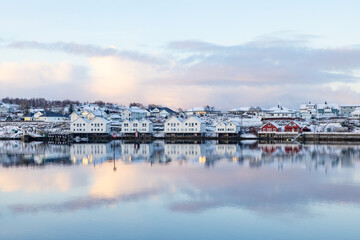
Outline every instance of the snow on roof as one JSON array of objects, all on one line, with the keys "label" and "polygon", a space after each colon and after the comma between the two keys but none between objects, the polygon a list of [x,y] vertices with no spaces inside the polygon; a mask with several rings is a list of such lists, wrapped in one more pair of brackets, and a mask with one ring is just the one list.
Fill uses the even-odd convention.
[{"label": "snow on roof", "polygon": [[317,104],[317,108],[320,109],[324,109],[325,107],[329,107],[334,109],[338,109],[339,111],[339,105],[337,104],[330,104],[326,103],[328,104]]},{"label": "snow on roof", "polygon": [[288,122],[285,126],[286,126],[290,124],[290,123],[294,123],[301,127],[303,127],[303,124],[297,121],[292,121]]},{"label": "snow on roof", "polygon": [[238,107],[240,108],[235,108],[230,110],[230,112],[234,112],[238,111],[242,112],[242,111],[246,112],[244,111],[249,111],[250,109],[250,107]]},{"label": "snow on roof", "polygon": [[125,108],[128,110],[135,113],[135,112],[140,113],[144,113],[147,111],[138,107],[131,107],[129,108]]},{"label": "snow on roof", "polygon": [[209,112],[207,111],[214,112],[220,112],[220,111],[210,107],[211,108],[203,107],[194,107],[189,109],[188,109],[184,112],[198,112],[202,111]]},{"label": "snow on roof", "polygon": [[268,109],[268,111],[275,112],[290,112],[294,111],[294,110],[286,108],[287,107],[283,107],[278,105],[278,106],[273,107]]},{"label": "snow on roof", "polygon": [[340,107],[360,107],[360,104],[342,104],[344,105],[340,105]]},{"label": "snow on roof", "polygon": [[262,125],[262,127],[263,127],[270,123],[276,127],[276,128],[280,128],[280,127],[277,123],[269,121]]},{"label": "snow on roof", "polygon": [[185,121],[187,121],[191,119],[194,119],[200,122],[200,123],[204,123],[204,121],[198,117],[196,116],[190,116],[192,117],[188,117]]},{"label": "snow on roof", "polygon": [[360,107],[356,108],[353,112],[350,113],[353,114],[360,114]]},{"label": "snow on roof", "polygon": [[176,116],[172,116],[172,117],[165,121],[166,122],[168,122],[173,119],[176,119],[181,122],[184,122],[184,119],[181,118]]}]

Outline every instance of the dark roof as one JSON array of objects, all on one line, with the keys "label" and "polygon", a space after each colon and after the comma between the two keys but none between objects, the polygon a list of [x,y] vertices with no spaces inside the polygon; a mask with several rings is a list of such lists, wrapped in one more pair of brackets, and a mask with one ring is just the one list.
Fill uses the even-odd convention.
[{"label": "dark roof", "polygon": [[34,113],[29,113],[23,116],[24,117],[33,117]]},{"label": "dark roof", "polygon": [[175,114],[176,112],[171,109],[167,107],[155,107],[150,109],[151,111],[156,108],[160,110],[160,111],[164,110],[168,112],[168,113]]},{"label": "dark roof", "polygon": [[50,111],[46,111],[40,116],[53,117],[65,117],[65,116],[59,113],[57,113]]}]

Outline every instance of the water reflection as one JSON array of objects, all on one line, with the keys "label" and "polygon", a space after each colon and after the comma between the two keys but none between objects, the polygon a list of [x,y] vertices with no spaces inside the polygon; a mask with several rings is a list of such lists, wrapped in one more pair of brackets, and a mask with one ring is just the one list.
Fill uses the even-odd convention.
[{"label": "water reflection", "polygon": [[[146,238],[169,239],[168,233],[174,233],[170,219],[181,223],[182,227],[192,229],[191,238],[201,237],[203,232],[192,228],[200,222],[210,227],[208,240],[219,231],[217,219],[220,215],[224,226],[235,222],[243,222],[267,232],[266,226],[284,226],[284,214],[289,222],[295,222],[297,230],[306,227],[314,234],[323,227],[325,219],[333,220],[339,228],[327,229],[336,236],[337,231],[353,225],[360,216],[360,179],[359,168],[360,146],[349,145],[245,144],[220,144],[216,142],[208,142],[201,144],[169,144],[159,141],[149,144],[127,143],[116,141],[105,144],[76,144],[69,146],[48,145],[41,143],[32,143],[26,144],[14,141],[0,142],[0,143],[0,218],[6,218],[10,233],[6,235],[0,230],[1,239],[11,238],[26,239],[22,234],[25,230],[19,231],[17,227],[19,221],[25,221],[27,226],[34,228],[40,225],[45,227],[38,230],[48,236],[49,227],[48,219],[62,219],[61,227],[74,219],[82,219],[75,223],[80,227],[75,228],[70,224],[67,230],[78,236],[86,237],[91,239],[95,230],[85,227],[103,221],[113,221],[105,228],[113,233],[118,232],[121,226],[123,236],[132,237],[139,232],[131,226],[137,226],[140,220],[154,228],[141,230],[149,234]],[[244,229],[249,237],[259,232],[252,227]],[[161,233],[152,231],[159,225],[166,228]],[[278,238],[286,239],[281,227],[277,233]],[[360,233],[352,228],[352,236]],[[233,232],[238,228],[232,228],[233,236],[241,236]],[[298,236],[303,239],[303,233],[299,231]],[[326,239],[332,239],[331,233]],[[26,216],[31,216],[31,222]]]},{"label": "water reflection", "polygon": [[205,166],[214,166],[217,161],[225,160],[250,167],[260,167],[266,165],[276,165],[283,170],[284,164],[301,163],[309,170],[321,168],[326,170],[337,167],[354,167],[360,156],[360,146],[356,145],[311,145],[289,144],[219,144],[215,142],[208,142],[201,144],[168,144],[160,141],[151,143],[126,143],[119,141],[115,141],[108,143],[97,143],[75,144],[70,146],[62,145],[48,145],[44,143],[23,143],[16,141],[2,141],[0,144],[0,162],[3,167],[20,166],[43,166],[47,164],[79,165],[100,164],[112,160],[121,161],[128,164],[140,163],[161,164],[166,164],[172,162],[184,163],[183,162],[203,164]]}]

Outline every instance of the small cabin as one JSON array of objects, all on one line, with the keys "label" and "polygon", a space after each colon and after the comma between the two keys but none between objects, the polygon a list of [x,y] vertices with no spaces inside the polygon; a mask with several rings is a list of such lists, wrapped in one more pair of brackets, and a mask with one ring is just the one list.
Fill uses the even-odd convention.
[{"label": "small cabin", "polygon": [[268,122],[262,126],[261,129],[262,132],[279,132],[281,131],[281,127],[275,123],[271,122]]},{"label": "small cabin", "polygon": [[302,132],[302,128],[300,124],[294,121],[290,121],[286,126],[285,124],[284,131],[287,132],[296,132],[300,133]]}]

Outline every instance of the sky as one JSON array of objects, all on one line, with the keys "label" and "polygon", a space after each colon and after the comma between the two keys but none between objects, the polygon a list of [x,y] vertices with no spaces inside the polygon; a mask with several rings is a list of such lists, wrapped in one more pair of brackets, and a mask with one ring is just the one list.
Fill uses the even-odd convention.
[{"label": "sky", "polygon": [[159,104],[175,108],[186,108],[209,105],[225,110],[242,106],[261,106],[268,107],[279,104],[294,108],[305,102],[328,102],[342,104],[360,104],[360,34],[358,30],[360,1],[258,1],[204,0],[190,1],[151,1],[117,1],[19,0],[0,0],[0,97],[43,97],[49,99],[68,99],[84,101],[102,100],[127,105],[131,102]]}]

